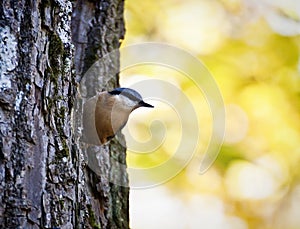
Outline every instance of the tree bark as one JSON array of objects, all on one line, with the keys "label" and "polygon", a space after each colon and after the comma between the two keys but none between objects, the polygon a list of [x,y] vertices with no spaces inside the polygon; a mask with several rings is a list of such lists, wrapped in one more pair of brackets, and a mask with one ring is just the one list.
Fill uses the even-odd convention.
[{"label": "tree bark", "polygon": [[[114,49],[118,49],[124,36],[123,7],[124,2],[120,0],[82,1],[50,0],[46,1],[28,0],[3,0],[0,4],[0,228],[128,228],[128,197],[129,193],[127,173],[124,169],[126,162],[125,147],[119,142],[124,140],[122,136],[105,146],[90,146],[80,142],[78,135],[81,124],[80,118],[84,100],[92,96],[98,91],[112,89],[118,85],[119,55],[113,55],[113,60],[101,64],[98,75],[82,83],[81,79],[92,64]],[[87,93],[82,98],[78,93],[80,83]],[[98,87],[88,87],[92,83]]]}]

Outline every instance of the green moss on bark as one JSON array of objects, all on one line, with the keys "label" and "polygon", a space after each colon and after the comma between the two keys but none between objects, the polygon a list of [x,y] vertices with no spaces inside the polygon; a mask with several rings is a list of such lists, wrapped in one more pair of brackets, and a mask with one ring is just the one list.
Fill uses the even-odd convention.
[{"label": "green moss on bark", "polygon": [[94,229],[101,229],[101,225],[97,223],[95,215],[95,213],[94,213],[91,205],[88,205],[88,213],[89,217],[88,218],[90,226]]},{"label": "green moss on bark", "polygon": [[62,72],[62,58],[64,55],[64,46],[61,40],[58,35],[54,32],[51,32],[49,38],[49,56],[50,64],[54,74],[54,76],[58,77],[58,74]]}]

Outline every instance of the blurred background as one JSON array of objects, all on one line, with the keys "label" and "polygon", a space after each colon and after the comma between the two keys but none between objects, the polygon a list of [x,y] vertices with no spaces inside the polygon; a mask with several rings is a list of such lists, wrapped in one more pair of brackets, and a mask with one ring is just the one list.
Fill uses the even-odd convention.
[{"label": "blurred background", "polygon": [[[168,43],[186,50],[201,60],[213,75],[223,97],[226,113],[226,124],[224,141],[217,159],[211,167],[203,174],[199,174],[199,164],[211,133],[211,115],[207,104],[200,90],[194,84],[192,80],[173,70],[160,66],[139,66],[121,72],[121,86],[128,86],[145,79],[160,79],[168,81],[180,89],[194,106],[200,131],[199,141],[191,160],[181,172],[165,183],[150,188],[132,189],[130,195],[130,220],[132,229],[163,228],[242,228],[282,228],[293,229],[300,228],[300,82],[300,0],[191,0],[133,1],[125,1],[126,36],[122,46],[151,41]],[[172,156],[182,135],[178,115],[163,102],[154,101],[156,108],[152,110],[136,110],[130,118],[125,136],[128,132],[140,141],[145,141],[150,138],[161,139],[155,135],[161,135],[162,125],[153,123],[153,120],[162,119],[165,138],[151,153],[133,152],[129,148],[127,154],[128,167],[145,168],[162,163]],[[153,94],[161,93],[158,89],[154,89]],[[149,123],[153,124],[149,132]]]}]

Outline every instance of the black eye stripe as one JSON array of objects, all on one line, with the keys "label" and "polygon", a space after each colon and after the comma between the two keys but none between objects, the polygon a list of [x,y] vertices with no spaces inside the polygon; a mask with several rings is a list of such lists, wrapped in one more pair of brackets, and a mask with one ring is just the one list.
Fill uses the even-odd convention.
[{"label": "black eye stripe", "polygon": [[142,100],[138,98],[131,94],[124,92],[123,92],[119,94],[122,95],[128,98],[133,101],[137,101],[138,102]]},{"label": "black eye stripe", "polygon": [[108,94],[114,95],[118,95],[122,92],[120,91],[114,90],[107,93],[110,93]]},{"label": "black eye stripe", "polygon": [[[108,92],[109,94],[114,95],[121,95],[126,97],[133,101],[139,102],[142,101],[142,98],[139,98],[140,95],[138,93],[136,97],[134,94],[127,92],[124,90],[119,90],[115,89],[115,90]],[[133,92],[136,93],[138,92]]]}]

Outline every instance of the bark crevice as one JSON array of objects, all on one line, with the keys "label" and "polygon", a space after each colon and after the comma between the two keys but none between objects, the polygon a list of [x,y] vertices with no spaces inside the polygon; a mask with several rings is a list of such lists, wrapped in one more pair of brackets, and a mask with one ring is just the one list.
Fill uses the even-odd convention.
[{"label": "bark crevice", "polygon": [[[111,50],[118,49],[120,45],[119,41],[124,35],[123,10],[123,0],[110,0],[97,2],[77,1],[29,1],[25,0],[17,1],[4,0],[0,4],[0,228],[128,228],[128,189],[111,184],[110,176],[121,176],[127,186],[127,173],[110,162],[111,155],[116,153],[125,166],[125,148],[113,141],[111,147],[84,147],[76,136],[73,127],[72,112],[80,111],[80,105],[76,108],[78,84],[86,71],[96,61]],[[119,60],[117,55],[110,65],[104,65],[96,82],[109,82],[89,91],[93,92],[116,87],[118,83]],[[90,153],[101,154],[98,166],[100,171],[88,170]]]}]

